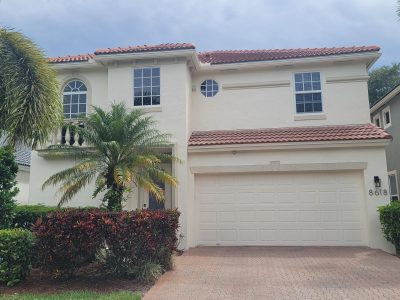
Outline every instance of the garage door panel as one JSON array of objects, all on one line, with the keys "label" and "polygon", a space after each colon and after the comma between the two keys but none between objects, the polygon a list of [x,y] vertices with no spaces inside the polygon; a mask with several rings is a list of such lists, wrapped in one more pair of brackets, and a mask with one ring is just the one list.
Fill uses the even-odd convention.
[{"label": "garage door panel", "polygon": [[298,217],[299,215],[297,211],[292,210],[288,210],[286,211],[281,211],[277,212],[277,215],[279,222],[296,222],[298,221]]},{"label": "garage door panel", "polygon": [[279,203],[295,203],[297,198],[296,196],[296,192],[295,191],[291,192],[287,192],[279,191],[277,193],[277,198]]},{"label": "garage door panel", "polygon": [[[234,211],[219,211],[218,214],[218,221],[222,223],[227,223],[235,222],[237,217],[236,216],[236,212]],[[223,208],[222,208],[220,209],[225,209]]]},{"label": "garage door panel", "polygon": [[228,229],[222,229],[219,231],[220,237],[220,241],[223,242],[233,242],[237,241],[237,232],[236,230]]},{"label": "garage door panel", "polygon": [[218,241],[218,231],[216,230],[212,230],[200,229],[199,232],[199,237],[201,241],[206,242],[215,242],[217,239]]},{"label": "garage door panel", "polygon": [[343,230],[343,238],[345,241],[352,242],[357,242],[361,243],[362,241],[362,230],[360,229],[355,229],[351,230]]},{"label": "garage door panel", "polygon": [[331,173],[296,173],[265,174],[205,175],[196,177],[196,200],[198,204],[199,216],[199,243],[206,245],[365,245],[365,214],[363,200],[361,174],[353,172]]},{"label": "garage door panel", "polygon": [[260,191],[254,192],[255,191],[245,192],[241,191],[237,193],[238,204],[243,204],[259,204],[257,205],[271,203],[271,204],[275,203],[275,193],[271,191],[271,192],[268,191],[264,192]]},{"label": "garage door panel", "polygon": [[321,218],[320,211],[310,210],[301,210],[303,211],[299,211],[299,221],[308,223],[311,222],[320,222],[321,220]]},{"label": "garage door panel", "polygon": [[277,235],[278,230],[274,229],[263,229],[259,230],[259,239],[261,242],[264,241],[268,241],[272,242],[277,240],[278,234]]},{"label": "garage door panel", "polygon": [[298,203],[309,204],[317,204],[318,202],[318,192],[316,191],[312,191],[299,189],[297,195],[296,200]]},{"label": "garage door panel", "polygon": [[300,230],[300,240],[307,242],[314,242],[320,240],[320,231],[316,229],[312,230]]},{"label": "garage door panel", "polygon": [[297,241],[299,237],[298,230],[294,229],[281,229],[277,232],[279,232],[279,239],[282,241]]},{"label": "garage door panel", "polygon": [[241,241],[245,241],[243,242],[250,241],[255,242],[259,239],[258,238],[257,230],[253,229],[239,229],[238,232],[238,239]]},{"label": "garage door panel", "polygon": [[199,216],[200,220],[200,224],[209,223],[216,223],[217,221],[217,212],[213,211],[200,211]]},{"label": "garage door panel", "polygon": [[337,191],[333,190],[329,191],[320,190],[319,193],[319,201],[320,203],[324,203],[337,204],[338,202],[338,198]]}]

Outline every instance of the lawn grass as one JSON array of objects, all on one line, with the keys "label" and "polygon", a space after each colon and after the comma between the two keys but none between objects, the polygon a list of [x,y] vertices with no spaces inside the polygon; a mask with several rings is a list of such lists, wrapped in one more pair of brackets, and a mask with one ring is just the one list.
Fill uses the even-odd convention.
[{"label": "lawn grass", "polygon": [[89,291],[72,291],[70,292],[66,292],[59,294],[30,294],[10,295],[0,296],[1,300],[36,300],[58,300],[87,299],[110,300],[141,300],[141,295],[137,293],[133,293],[128,291],[121,291],[106,293],[101,293]]}]

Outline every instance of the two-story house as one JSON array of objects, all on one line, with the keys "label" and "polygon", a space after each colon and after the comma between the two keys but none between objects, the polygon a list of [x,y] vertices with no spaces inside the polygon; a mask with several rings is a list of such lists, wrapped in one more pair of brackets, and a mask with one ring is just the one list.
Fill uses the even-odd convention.
[{"label": "two-story house", "polygon": [[[91,105],[107,108],[114,101],[124,101],[131,109],[142,108],[156,119],[161,130],[174,136],[170,151],[184,161],[166,166],[180,179],[177,189],[165,185],[166,201],[160,206],[146,192],[133,188],[127,203],[127,209],[177,207],[181,212],[181,233],[184,237],[181,245],[186,248],[199,245],[360,245],[392,250],[382,236],[376,207],[389,203],[385,149],[391,138],[385,131],[370,123],[367,90],[368,69],[380,56],[378,46],[337,48],[196,52],[195,45],[183,43],[101,49],[91,54],[53,58],[48,60],[57,71],[63,94],[64,115],[67,120],[73,120],[91,111]],[[66,160],[49,160],[47,149],[32,152],[30,186],[30,202],[57,204],[56,188],[43,190],[41,186],[49,176],[73,163]],[[74,206],[93,205],[100,201],[91,199],[92,185],[78,194],[69,204]],[[62,129],[49,143],[80,143]]]},{"label": "two-story house", "polygon": [[400,83],[394,87],[372,106],[370,110],[372,122],[378,127],[380,127],[387,131],[393,138],[393,141],[386,148],[387,165],[390,196],[391,200],[395,201],[399,200],[398,177],[400,170],[400,142],[398,134],[400,131]]}]

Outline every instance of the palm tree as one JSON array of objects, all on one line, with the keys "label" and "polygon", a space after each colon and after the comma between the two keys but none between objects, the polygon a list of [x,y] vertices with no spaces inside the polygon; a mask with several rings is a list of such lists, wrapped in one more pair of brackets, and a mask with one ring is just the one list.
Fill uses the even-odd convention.
[{"label": "palm tree", "polygon": [[170,135],[160,133],[155,127],[155,121],[149,116],[145,116],[144,112],[136,109],[129,112],[123,103],[111,105],[111,111],[105,111],[98,107],[94,107],[94,112],[84,119],[81,125],[68,125],[70,130],[77,133],[86,143],[87,147],[64,145],[55,145],[50,147],[53,157],[70,157],[76,159],[76,164],[72,167],[55,174],[45,181],[43,188],[61,183],[60,191],[62,195],[59,202],[59,206],[67,202],[80,190],[94,180],[95,184],[95,190],[93,194],[93,199],[102,191],[106,191],[102,200],[104,205],[110,210],[122,210],[124,192],[133,184],[150,192],[161,202],[164,198],[164,190],[158,186],[156,182],[163,182],[173,186],[177,185],[177,179],[162,167],[162,162],[173,161],[180,161],[175,157],[160,150],[171,147]]},{"label": "palm tree", "polygon": [[0,27],[0,136],[6,136],[8,145],[13,146],[18,142],[22,142],[30,147],[36,147],[37,145],[45,142],[50,134],[61,124],[63,119],[62,112],[62,105],[60,100],[58,83],[55,71],[48,65],[44,54],[33,42],[22,34],[18,32]]}]

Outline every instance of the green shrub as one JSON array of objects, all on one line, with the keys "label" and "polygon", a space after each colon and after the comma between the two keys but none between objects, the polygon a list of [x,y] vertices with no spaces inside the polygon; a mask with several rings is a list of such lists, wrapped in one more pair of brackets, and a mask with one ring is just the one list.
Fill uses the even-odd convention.
[{"label": "green shrub", "polygon": [[6,228],[10,228],[14,215],[14,210],[16,206],[16,203],[14,198],[17,194],[19,190],[15,187],[16,183],[15,179],[18,171],[18,166],[16,162],[13,150],[9,148],[0,147],[0,213],[0,229]]},{"label": "green shrub", "polygon": [[15,213],[12,224],[13,224],[13,227],[29,229],[35,224],[38,219],[44,217],[49,213],[53,212],[78,209],[82,210],[90,210],[95,209],[94,207],[72,208],[60,208],[56,206],[46,206],[42,204],[37,204],[35,205],[18,205],[15,209]]},{"label": "green shrub", "polygon": [[31,265],[31,251],[34,244],[34,239],[33,235],[30,231],[23,229],[5,229],[0,231],[0,283],[6,284],[7,286],[11,286],[20,281],[23,280],[30,271]]},{"label": "green shrub", "polygon": [[30,229],[32,225],[36,222],[38,218],[46,216],[48,213],[60,210],[58,207],[48,206],[39,204],[37,205],[18,205],[15,209],[15,214],[12,222],[14,227]]},{"label": "green shrub", "polygon": [[37,257],[37,262],[42,269],[54,275],[54,277],[68,277],[74,274],[79,268],[89,264],[95,260],[96,253],[104,241],[102,230],[102,220],[101,215],[102,211],[94,209],[90,210],[84,209],[67,209],[50,213],[37,221],[33,227],[33,230],[37,239],[36,247]]},{"label": "green shrub", "polygon": [[177,232],[179,225],[179,213],[175,210],[159,210],[155,211],[145,210],[139,210],[137,211],[109,214],[105,220],[105,239],[108,250],[108,265],[111,267],[115,274],[124,277],[137,275],[138,267],[142,266],[149,262],[161,266],[162,271],[169,270],[171,267],[172,256],[177,246]]},{"label": "green shrub", "polygon": [[163,267],[159,264],[154,263],[149,261],[139,265],[134,269],[134,273],[132,275],[139,280],[145,282],[149,283],[153,283],[158,280],[161,276],[163,272]]},{"label": "green shrub", "polygon": [[51,213],[39,220],[33,227],[37,240],[37,246],[38,260],[41,268],[50,272],[57,276],[66,276],[73,275],[80,268],[94,262],[96,258],[105,264],[107,271],[122,277],[136,277],[145,281],[155,280],[162,272],[171,268],[172,264],[172,256],[177,246],[177,232],[179,225],[179,214],[176,210],[154,211],[144,210],[116,212],[109,212],[96,209],[90,210],[68,210]]},{"label": "green shrub", "polygon": [[382,225],[382,230],[386,239],[392,243],[393,243],[396,249],[396,255],[400,257],[400,202],[396,201],[387,205],[379,207],[380,221]]}]

